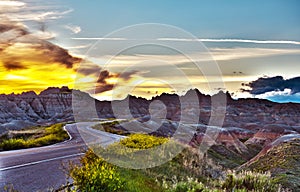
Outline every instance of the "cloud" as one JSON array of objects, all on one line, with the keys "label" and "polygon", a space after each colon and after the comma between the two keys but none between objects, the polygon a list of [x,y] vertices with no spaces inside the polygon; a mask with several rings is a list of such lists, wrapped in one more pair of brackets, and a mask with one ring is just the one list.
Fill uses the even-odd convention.
[{"label": "cloud", "polygon": [[55,38],[56,36],[56,34],[52,32],[46,31],[39,31],[34,34],[33,35],[39,39],[46,40],[51,40]]},{"label": "cloud", "polygon": [[[31,25],[30,29],[31,35],[35,35],[38,39],[48,40],[56,38],[56,33],[45,30],[46,23],[50,21],[56,20],[61,18],[73,11],[74,10],[61,6],[54,5],[51,1],[46,3],[42,0],[38,0],[30,1],[32,0],[16,1],[12,1],[0,0],[0,23],[6,22],[22,23],[23,27],[25,22]],[[35,26],[42,26],[38,29],[35,29]]]},{"label": "cloud", "polygon": [[122,73],[114,73],[110,72],[107,70],[102,70],[100,73],[96,83],[95,94],[96,94],[112,90],[114,86],[118,86],[120,82],[121,84],[124,83],[133,78],[132,76],[135,74],[138,74],[139,72],[135,70],[131,71],[127,71]]},{"label": "cloud", "polygon": [[298,93],[292,94],[292,90],[290,89],[285,89],[282,91],[276,91],[266,92],[266,93],[255,96],[255,98],[266,99],[270,100],[274,102],[285,103],[291,102],[300,103],[300,93]]},{"label": "cloud", "polygon": [[0,23],[0,42],[9,41],[21,36],[23,36],[29,34],[29,33],[23,25],[19,23],[13,22],[6,20],[2,20]]},{"label": "cloud", "polygon": [[[242,59],[251,58],[257,58],[274,56],[279,55],[300,55],[300,49],[283,49],[261,48],[212,48],[207,52],[197,52],[189,53],[188,56],[181,54],[144,54],[118,55],[116,56],[112,55],[108,55],[100,56],[96,58],[92,58],[95,60],[99,60],[100,64],[104,64],[109,61],[110,67],[119,67],[121,68],[125,66],[129,66],[133,64],[140,63],[146,61],[158,61],[151,64],[156,66],[167,65],[179,65],[194,62],[203,62],[216,60],[217,61],[226,61]],[[101,53],[100,51],[98,52],[94,51],[97,53]]]},{"label": "cloud", "polygon": [[70,85],[74,80],[75,69],[82,59],[71,55],[68,51],[60,47],[45,40],[38,38],[27,30],[25,26],[17,22],[10,21],[0,21],[0,79],[5,82],[1,86],[0,92],[9,93],[13,91],[25,91],[34,88],[35,91],[39,91],[49,86],[57,86]]},{"label": "cloud", "polygon": [[14,61],[3,61],[3,65],[5,69],[10,70],[15,70],[26,69],[27,67],[22,65],[20,62]]},{"label": "cloud", "polygon": [[97,85],[95,89],[95,94],[97,94],[109,91],[113,89],[114,85],[112,84],[97,84]]},{"label": "cloud", "polygon": [[[51,21],[56,20],[61,18],[73,11],[72,9],[61,6],[57,6],[51,1],[46,3],[42,0],[38,0],[30,1],[32,0],[14,1],[0,0],[0,23],[7,23],[8,22],[17,23],[26,27],[24,23],[32,25],[27,29],[30,29],[30,33],[36,37],[43,40],[50,40],[56,38],[56,33],[49,31],[44,30],[47,22]],[[39,27],[36,30],[36,26],[41,26]]]},{"label": "cloud", "polygon": [[12,12],[20,10],[20,9],[25,7],[26,3],[19,1],[11,1],[1,0],[0,3],[0,12]]},{"label": "cloud", "polygon": [[46,6],[44,2],[38,0],[33,3],[30,1],[26,2],[16,1],[0,1],[0,18],[3,19],[7,19],[11,21],[19,22],[28,21],[41,21],[54,20],[59,19],[73,11],[73,9],[65,8],[54,6],[49,3]]},{"label": "cloud", "polygon": [[245,86],[249,88],[250,89],[244,89],[241,91],[248,92],[253,95],[258,95],[265,94],[269,92],[278,92],[283,91],[287,89],[290,90],[290,94],[293,94],[300,93],[300,77],[297,77],[289,79],[285,79],[281,76],[278,76],[274,77],[263,77],[251,82],[247,84],[243,84],[243,86]]},{"label": "cloud", "polygon": [[99,75],[96,82],[94,90],[95,94],[97,94],[112,90],[114,86],[114,83],[111,83],[107,81],[112,78],[115,78],[119,75],[111,73],[107,70],[102,70]]},{"label": "cloud", "polygon": [[82,61],[80,60],[82,59],[74,57],[69,54],[67,50],[64,49],[49,42],[45,41],[40,41],[41,43],[37,45],[35,45],[35,48],[39,50],[42,50],[42,54],[48,57],[46,60],[47,60],[50,62],[56,62],[66,66],[68,68],[73,68],[74,63],[78,63]]},{"label": "cloud", "polygon": [[10,7],[21,7],[25,5],[25,4],[24,2],[16,1],[10,1],[2,0],[1,2],[0,0],[0,5],[1,9],[3,6],[3,8]]},{"label": "cloud", "polygon": [[70,24],[66,25],[65,24],[65,28],[70,30],[75,34],[77,34],[81,32],[81,27],[79,26],[74,25]]},{"label": "cloud", "polygon": [[76,70],[79,73],[85,75],[83,76],[95,75],[101,71],[102,70],[101,67],[100,67],[97,65],[93,63],[87,61],[83,62],[80,66],[81,67]]},{"label": "cloud", "polygon": [[80,45],[65,47],[67,46],[63,47],[69,50],[72,49],[76,50],[77,49],[84,49],[88,48],[92,46],[92,44],[82,44],[84,45]]},{"label": "cloud", "polygon": [[214,59],[218,61],[223,61],[236,59],[251,58],[265,57],[272,56],[280,55],[293,54],[300,54],[300,49],[283,49],[265,48],[211,48],[210,51]]},{"label": "cloud", "polygon": [[98,38],[82,37],[83,38],[71,38],[74,40],[92,40],[92,41],[96,40],[100,40],[115,41],[125,41],[130,39],[124,38],[111,38],[113,37],[108,38],[104,37]]},{"label": "cloud", "polygon": [[30,34],[24,26],[16,22],[11,22],[5,21],[0,24],[0,59],[5,61],[7,63],[15,62],[22,63],[22,60],[30,57],[30,60],[41,62],[40,61],[47,63],[58,63],[64,65],[68,68],[72,68],[74,63],[78,63],[82,59],[71,56],[68,51],[64,49],[49,42],[39,38],[34,35]]},{"label": "cloud", "polygon": [[[157,41],[161,41],[188,42],[198,42],[196,41],[203,42],[209,42],[228,43],[244,43],[263,44],[283,44],[300,45],[300,43],[299,41],[287,40],[263,40],[243,39],[206,39],[196,38],[192,39],[178,38],[158,38]],[[123,41],[127,40],[129,41],[134,40],[136,39],[118,38],[109,38],[101,37],[97,38],[93,37],[83,37],[81,38],[74,38],[72,39],[83,40],[110,40]]]},{"label": "cloud", "polygon": [[115,86],[119,83],[125,83],[130,80],[134,78],[133,75],[138,73],[140,72],[136,70],[121,72],[113,72],[94,63],[86,60],[84,60],[76,70],[77,74],[76,85],[77,86],[82,90],[86,91],[92,94],[97,94],[105,92],[112,90],[114,86]]},{"label": "cloud", "polygon": [[157,40],[164,41],[182,41],[189,42],[193,41],[210,42],[228,43],[246,43],[263,44],[287,44],[300,45],[300,42],[296,41],[288,40],[258,40],[240,39],[191,39],[173,38],[160,38]]},{"label": "cloud", "polygon": [[134,70],[132,71],[127,71],[119,74],[118,77],[123,78],[121,79],[127,80],[131,79],[133,75],[140,73],[140,71]]}]

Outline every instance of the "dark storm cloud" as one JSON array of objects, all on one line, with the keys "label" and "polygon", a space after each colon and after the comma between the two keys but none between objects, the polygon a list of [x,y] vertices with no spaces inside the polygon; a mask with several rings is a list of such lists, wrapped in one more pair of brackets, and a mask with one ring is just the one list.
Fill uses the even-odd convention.
[{"label": "dark storm cloud", "polygon": [[274,77],[268,77],[260,78],[247,84],[243,84],[243,86],[246,86],[250,88],[249,90],[243,89],[242,90],[242,91],[247,92],[254,95],[258,95],[273,91],[284,91],[284,89],[290,89],[292,94],[300,93],[300,77],[297,77],[289,79],[285,79],[281,76],[278,76]]}]

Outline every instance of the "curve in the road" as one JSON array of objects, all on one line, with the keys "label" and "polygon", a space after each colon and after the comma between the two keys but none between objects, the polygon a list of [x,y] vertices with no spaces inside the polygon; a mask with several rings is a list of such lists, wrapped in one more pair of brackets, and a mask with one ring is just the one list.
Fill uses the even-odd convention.
[{"label": "curve in the road", "polygon": [[70,139],[64,142],[47,146],[28,149],[0,152],[0,192],[6,184],[13,184],[16,189],[22,192],[44,191],[48,188],[59,188],[68,181],[65,173],[62,169],[62,164],[64,164],[71,160],[78,160],[79,157],[82,156],[87,148],[85,142],[89,142],[88,138],[82,139],[81,134],[84,133],[93,136],[91,140],[95,141],[96,138],[100,144],[106,145],[115,142],[123,137],[121,136],[112,134],[96,130],[89,128],[96,123],[94,122],[81,123],[69,124],[64,127],[70,136]]}]

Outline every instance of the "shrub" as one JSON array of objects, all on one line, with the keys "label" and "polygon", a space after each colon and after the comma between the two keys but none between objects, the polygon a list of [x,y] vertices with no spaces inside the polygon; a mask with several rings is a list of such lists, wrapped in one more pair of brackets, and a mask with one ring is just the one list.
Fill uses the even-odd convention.
[{"label": "shrub", "polygon": [[70,169],[69,175],[74,179],[75,190],[84,191],[106,192],[108,191],[112,192],[117,191],[122,191],[123,183],[124,183],[119,174],[114,166],[108,163],[101,158],[97,157],[90,149],[86,154],[81,160],[81,166],[71,164]]},{"label": "shrub", "polygon": [[194,181],[189,181],[187,182],[179,182],[175,185],[173,189],[169,189],[168,192],[201,192],[199,191],[204,192],[208,192],[212,190],[207,189],[204,185],[203,183]]},{"label": "shrub", "polygon": [[147,149],[155,147],[163,144],[167,142],[169,139],[161,137],[159,137],[143,134],[133,134],[128,137],[124,139],[121,140],[120,143],[121,144],[127,147],[137,149]]},{"label": "shrub", "polygon": [[22,139],[17,139],[14,138],[5,140],[0,144],[0,148],[3,150],[8,150],[19,149],[26,148],[27,146],[27,145],[26,141]]},{"label": "shrub", "polygon": [[7,184],[9,185],[5,185],[3,189],[4,191],[5,192],[18,192],[20,191],[16,190],[12,184]]},{"label": "shrub", "polygon": [[55,124],[49,127],[45,128],[46,135],[51,135],[51,134],[56,136],[59,139],[64,139],[68,138],[68,134],[66,132],[63,128],[64,124],[60,124],[62,123],[58,124]]},{"label": "shrub", "polygon": [[[98,152],[96,153],[102,155],[100,156],[118,166],[130,168],[137,167],[151,167],[161,161],[169,161],[172,157],[172,151],[176,151],[172,148],[178,147],[175,142],[167,138],[157,137],[149,135],[141,134],[133,134],[128,137],[120,140],[120,142],[114,143],[104,148],[96,144],[96,145],[92,146],[93,150]],[[164,143],[166,145],[160,145]]]},{"label": "shrub", "polygon": [[199,192],[197,191],[208,192],[212,191],[219,192],[225,191],[240,192],[245,192],[249,191],[256,192],[276,192],[281,190],[280,185],[276,184],[271,177],[269,173],[256,173],[247,171],[249,172],[242,172],[237,174],[235,173],[229,173],[224,181],[218,180],[208,179],[205,185],[201,182],[192,179],[188,179],[185,181],[179,181],[172,186],[166,186],[169,188],[168,192]]},{"label": "shrub", "polygon": [[232,191],[235,189],[244,189],[248,191],[266,191],[270,192],[274,191],[274,192],[278,191],[278,190],[280,186],[277,184],[275,182],[271,177],[269,173],[256,173],[248,171],[244,171],[237,174],[231,173],[233,174],[228,174],[226,179],[222,184],[222,188],[228,190]]}]

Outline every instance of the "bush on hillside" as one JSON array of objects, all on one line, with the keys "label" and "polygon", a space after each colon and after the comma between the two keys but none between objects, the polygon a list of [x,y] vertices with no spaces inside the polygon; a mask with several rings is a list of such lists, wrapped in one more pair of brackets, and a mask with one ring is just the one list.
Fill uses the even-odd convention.
[{"label": "bush on hillside", "polygon": [[117,172],[115,167],[107,162],[101,158],[96,156],[90,149],[86,154],[81,160],[81,166],[72,164],[71,163],[70,168],[69,176],[74,180],[75,191],[88,191],[107,192],[122,191],[123,185],[124,187],[123,181],[120,177],[118,172]]}]

